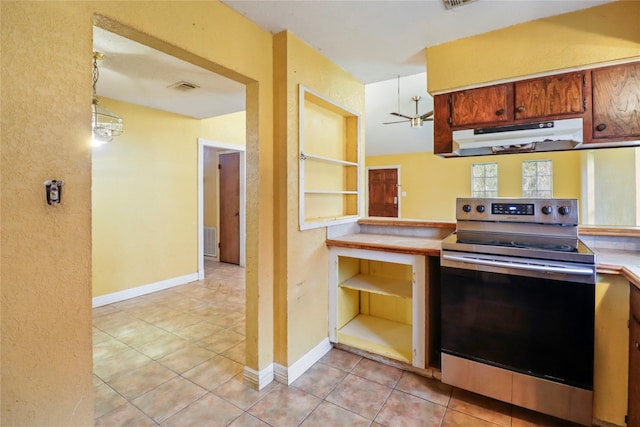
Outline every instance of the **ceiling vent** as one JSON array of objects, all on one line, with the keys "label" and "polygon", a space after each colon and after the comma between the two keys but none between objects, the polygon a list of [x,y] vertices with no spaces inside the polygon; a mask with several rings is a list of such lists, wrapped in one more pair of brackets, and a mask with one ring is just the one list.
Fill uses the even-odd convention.
[{"label": "ceiling vent", "polygon": [[189,91],[196,89],[197,89],[201,86],[188,82],[184,81],[180,81],[182,82],[179,82],[169,86],[168,88],[177,90],[182,91],[184,92]]},{"label": "ceiling vent", "polygon": [[459,7],[467,4],[477,0],[443,0],[444,6],[445,4],[446,9],[451,9]]}]

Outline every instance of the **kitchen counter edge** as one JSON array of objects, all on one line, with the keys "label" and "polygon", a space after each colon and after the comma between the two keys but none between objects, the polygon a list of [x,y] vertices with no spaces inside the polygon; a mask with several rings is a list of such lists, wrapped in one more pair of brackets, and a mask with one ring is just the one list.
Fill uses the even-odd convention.
[{"label": "kitchen counter edge", "polygon": [[328,247],[336,247],[383,251],[418,255],[433,256],[440,256],[441,238],[418,237],[362,233],[355,233],[328,239],[327,238],[326,243]]},{"label": "kitchen counter edge", "polygon": [[[361,233],[353,233],[327,239],[326,244],[330,247],[337,247],[381,251],[439,257],[440,255],[442,237],[422,237]],[[595,248],[597,272],[601,274],[611,274],[622,275],[636,287],[640,288],[640,252],[636,251],[600,248]]]}]

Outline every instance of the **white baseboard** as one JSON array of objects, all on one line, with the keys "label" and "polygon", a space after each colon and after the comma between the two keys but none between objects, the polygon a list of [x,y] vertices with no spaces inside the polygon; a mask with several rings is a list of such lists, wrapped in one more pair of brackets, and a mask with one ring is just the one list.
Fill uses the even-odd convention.
[{"label": "white baseboard", "polygon": [[275,380],[283,384],[289,385],[292,383],[304,373],[327,353],[332,349],[333,346],[327,337],[323,341],[291,365],[292,366],[286,367],[274,363]]},{"label": "white baseboard", "polygon": [[93,308],[121,301],[140,296],[177,286],[198,280],[198,273],[193,273],[186,275],[177,277],[141,286],[92,298],[92,306]]},{"label": "white baseboard", "polygon": [[271,364],[259,372],[250,368],[246,366],[244,367],[243,378],[246,382],[253,386],[255,389],[260,390],[266,386],[273,381],[274,377],[274,368],[273,364]]}]

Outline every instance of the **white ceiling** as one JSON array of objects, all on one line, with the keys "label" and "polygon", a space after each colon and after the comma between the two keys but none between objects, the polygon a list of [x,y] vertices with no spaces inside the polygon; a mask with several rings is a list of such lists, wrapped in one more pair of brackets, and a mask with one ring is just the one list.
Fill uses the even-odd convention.
[{"label": "white ceiling", "polygon": [[[410,128],[409,124],[381,125],[397,119],[387,113],[398,110],[399,100],[401,113],[411,115],[415,114],[415,105],[411,99],[415,94],[423,97],[419,104],[420,115],[432,109],[432,101],[426,91],[426,61],[424,51],[426,47],[535,19],[599,5],[612,0],[478,0],[450,10],[446,9],[441,0],[406,1],[402,0],[328,1],[300,0],[293,1],[251,0],[224,0],[223,2],[266,30],[275,33],[287,29],[367,85],[366,90],[366,155],[432,150],[432,122],[426,122],[422,128]],[[105,59],[99,62],[100,77],[97,86],[97,94],[107,97],[201,119],[241,111],[245,109],[245,91],[244,86],[195,66],[99,28],[94,28],[94,50],[105,53]],[[200,87],[185,93],[169,87],[184,80]],[[398,75],[400,79],[400,97],[398,97]]]},{"label": "white ceiling", "polygon": [[433,110],[433,101],[426,91],[426,73],[420,73],[401,78],[399,83],[398,78],[365,85],[365,148],[367,156],[390,154],[396,154],[428,151],[433,149],[433,121],[425,121],[422,127],[411,128],[409,123],[397,123],[384,125],[385,122],[394,122],[403,119],[390,115],[391,112],[397,112],[409,116],[415,116],[415,102],[411,99],[415,95],[420,95],[421,99],[417,102],[420,115]]},{"label": "white ceiling", "polygon": [[[104,59],[98,62],[99,76],[96,91],[98,95],[179,114],[202,119],[245,110],[245,86],[169,55],[94,26],[94,51],[102,52]],[[199,88],[188,91],[181,91],[170,86],[183,81],[197,85]]]},{"label": "white ceiling", "polygon": [[275,33],[288,29],[296,35],[366,84],[419,73],[426,71],[424,48],[438,44],[540,18],[582,9],[609,2],[600,0],[478,0],[453,9],[446,9],[442,0],[367,0],[363,1],[343,0],[328,1],[236,0],[222,0],[228,5],[242,14],[265,30]]}]

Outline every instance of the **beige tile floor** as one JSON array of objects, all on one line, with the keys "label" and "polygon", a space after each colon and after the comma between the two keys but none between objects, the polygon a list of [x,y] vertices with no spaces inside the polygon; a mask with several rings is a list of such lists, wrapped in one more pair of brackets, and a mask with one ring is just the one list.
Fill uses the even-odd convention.
[{"label": "beige tile floor", "polygon": [[94,358],[95,426],[234,426],[302,426],[306,427],[367,426],[487,427],[566,426],[570,424],[444,385],[437,380],[429,379],[334,348],[289,387],[274,382],[258,393],[242,383],[245,344],[244,303],[244,268],[207,260],[204,280],[94,309],[93,320]]}]

